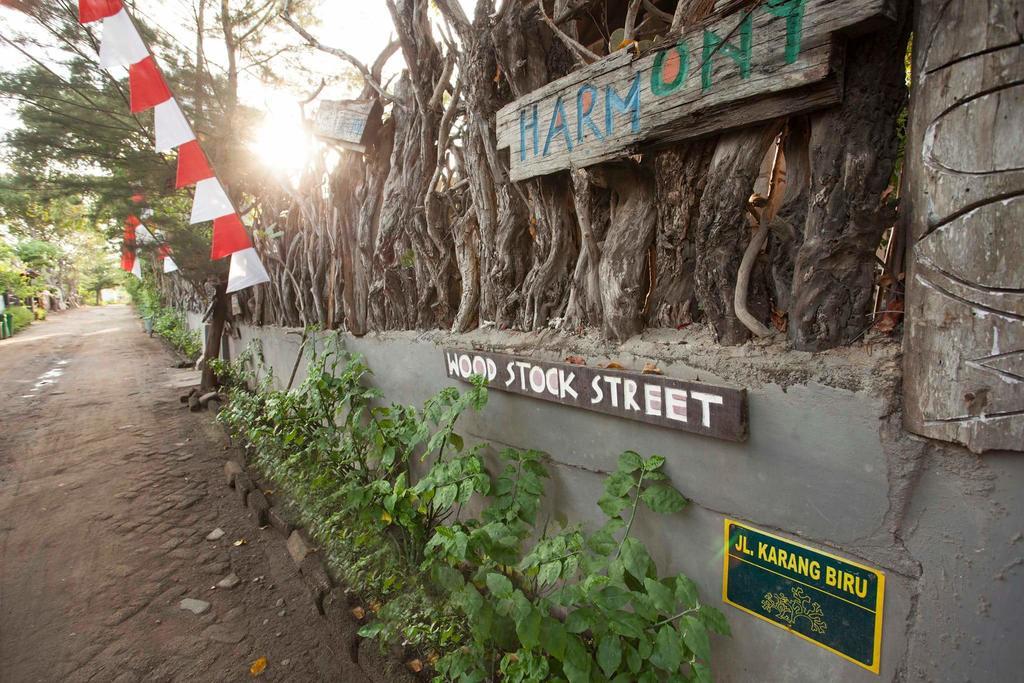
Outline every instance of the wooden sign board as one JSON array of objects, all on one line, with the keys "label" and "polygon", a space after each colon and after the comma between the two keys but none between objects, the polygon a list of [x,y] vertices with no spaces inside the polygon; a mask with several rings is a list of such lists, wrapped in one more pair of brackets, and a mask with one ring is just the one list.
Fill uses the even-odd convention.
[{"label": "wooden sign board", "polygon": [[885,577],[882,572],[754,528],[726,518],[723,578],[723,599],[726,603],[784,629],[877,674],[879,670],[881,649]]},{"label": "wooden sign board", "polygon": [[485,376],[490,388],[670,428],[732,441],[744,441],[747,437],[746,390],[714,386],[656,375],[555,362],[544,362],[498,353],[444,349],[444,361],[448,377],[465,381],[474,375]]},{"label": "wooden sign board", "polygon": [[863,28],[872,22],[892,16],[891,0],[755,0],[729,4],[730,11],[713,15],[706,22],[640,56],[624,49],[551,83],[503,107],[496,115],[498,147],[510,149],[511,179],[518,180],[631,155],[639,143],[680,141],[830,105],[840,102],[843,46],[834,34]]},{"label": "wooden sign board", "polygon": [[342,143],[346,146],[355,148],[359,151],[365,151],[363,145],[368,119],[375,104],[374,100],[358,100],[330,101],[326,100],[321,102],[314,119],[314,132],[319,136]]}]

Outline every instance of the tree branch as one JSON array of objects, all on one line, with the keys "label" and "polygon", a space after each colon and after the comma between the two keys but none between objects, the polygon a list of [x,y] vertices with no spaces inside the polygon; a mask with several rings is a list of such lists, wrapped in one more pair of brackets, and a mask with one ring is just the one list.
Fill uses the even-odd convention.
[{"label": "tree branch", "polygon": [[342,49],[324,45],[291,17],[290,12],[291,0],[287,0],[279,16],[312,47],[326,53],[331,54],[348,62],[360,72],[365,82],[369,85],[384,99],[389,102],[395,101],[394,96],[384,90],[374,75],[366,65],[349,53]]}]

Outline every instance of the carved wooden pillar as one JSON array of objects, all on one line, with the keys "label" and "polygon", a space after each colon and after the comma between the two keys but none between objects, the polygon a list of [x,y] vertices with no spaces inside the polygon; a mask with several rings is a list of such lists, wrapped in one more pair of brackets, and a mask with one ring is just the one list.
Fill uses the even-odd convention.
[{"label": "carved wooden pillar", "polygon": [[911,120],[907,152],[908,181],[905,195],[910,243],[905,338],[905,422],[908,429],[923,436],[962,443],[975,452],[996,449],[1024,450],[1024,84],[1024,14],[1012,0],[918,0],[916,9]]}]

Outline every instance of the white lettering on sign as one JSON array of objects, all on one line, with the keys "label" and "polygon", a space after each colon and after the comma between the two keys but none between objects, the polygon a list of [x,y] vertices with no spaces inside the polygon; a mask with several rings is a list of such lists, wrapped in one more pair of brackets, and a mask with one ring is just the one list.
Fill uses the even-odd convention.
[{"label": "white lettering on sign", "polygon": [[[604,370],[582,366],[519,360],[498,354],[445,351],[445,365],[448,376],[467,381],[474,375],[484,376],[494,388],[654,423],[704,433],[732,438],[731,432],[745,429],[745,408],[742,391],[724,388],[717,392],[705,385],[686,383],[656,375],[639,375],[617,370]],[[504,368],[498,380],[498,367]]]}]

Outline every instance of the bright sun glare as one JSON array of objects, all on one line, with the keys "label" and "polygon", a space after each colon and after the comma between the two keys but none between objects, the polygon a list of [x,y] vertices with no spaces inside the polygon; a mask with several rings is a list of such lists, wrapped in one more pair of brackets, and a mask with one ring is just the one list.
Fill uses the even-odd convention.
[{"label": "bright sun glare", "polygon": [[293,177],[300,173],[308,160],[312,147],[312,142],[304,128],[297,108],[293,102],[277,106],[272,105],[265,114],[263,121],[254,133],[252,147],[261,160],[274,172]]}]

